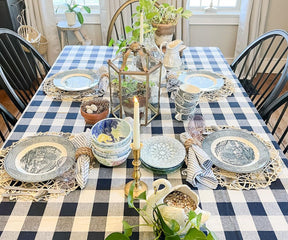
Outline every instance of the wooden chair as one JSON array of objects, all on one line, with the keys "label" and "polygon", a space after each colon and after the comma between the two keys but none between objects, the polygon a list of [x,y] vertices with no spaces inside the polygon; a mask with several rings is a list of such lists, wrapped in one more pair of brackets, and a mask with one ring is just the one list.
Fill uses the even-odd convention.
[{"label": "wooden chair", "polygon": [[[135,11],[136,6],[139,5],[139,0],[129,0],[122,4],[113,16],[109,25],[107,36],[106,45],[108,45],[112,37],[114,40],[127,39],[127,35],[125,31],[125,26],[133,26],[133,14]],[[156,2],[155,6],[159,6],[160,5]]]},{"label": "wooden chair", "polygon": [[17,121],[17,120],[1,103],[0,105],[0,113],[7,128],[7,130],[1,123],[0,136],[0,137],[4,143],[5,139],[6,140],[5,136],[7,135],[7,131],[11,132],[13,125],[14,127]]},{"label": "wooden chair", "polygon": [[287,81],[288,77],[287,75],[288,71],[288,33],[282,30],[274,30],[264,34],[247,46],[243,51],[233,62],[230,66],[242,84],[261,116],[263,116],[262,112],[271,102],[277,98]]},{"label": "wooden chair", "polygon": [[0,85],[7,93],[20,112],[23,112],[26,106],[34,95],[43,80],[50,69],[49,65],[46,61],[37,51],[32,45],[19,35],[8,29],[0,28]]},{"label": "wooden chair", "polygon": [[275,100],[264,110],[263,111],[263,119],[266,123],[272,134],[278,142],[279,146],[283,149],[284,154],[286,154],[288,150],[288,138],[286,137],[288,130],[288,113],[287,109],[288,105],[288,91],[286,91],[286,92]]}]

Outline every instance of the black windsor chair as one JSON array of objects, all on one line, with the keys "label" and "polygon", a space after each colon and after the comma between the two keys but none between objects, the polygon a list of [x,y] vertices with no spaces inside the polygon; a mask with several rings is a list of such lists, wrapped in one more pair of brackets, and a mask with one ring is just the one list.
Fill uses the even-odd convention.
[{"label": "black windsor chair", "polygon": [[12,101],[21,112],[23,112],[25,108],[37,90],[43,80],[50,69],[50,65],[46,61],[37,51],[32,45],[19,35],[8,29],[0,28],[0,85],[6,92]]},{"label": "black windsor chair", "polygon": [[288,150],[288,141],[287,137],[288,127],[287,121],[288,123],[288,113],[287,109],[288,105],[288,91],[287,91],[271,103],[268,107],[264,109],[262,113],[262,117],[270,129],[272,134],[278,142],[279,146],[283,149],[284,154],[286,154]]},{"label": "black windsor chair", "polygon": [[6,140],[6,136],[12,129],[15,125],[17,121],[17,120],[1,103],[0,106],[0,113],[7,128],[7,130],[2,126],[1,125],[0,137],[3,142]]},{"label": "black windsor chair", "polygon": [[271,102],[277,98],[288,80],[288,37],[288,33],[282,30],[274,30],[264,34],[247,46],[237,58],[230,65],[233,70],[252,101],[259,112],[261,116],[264,116],[262,112]]}]

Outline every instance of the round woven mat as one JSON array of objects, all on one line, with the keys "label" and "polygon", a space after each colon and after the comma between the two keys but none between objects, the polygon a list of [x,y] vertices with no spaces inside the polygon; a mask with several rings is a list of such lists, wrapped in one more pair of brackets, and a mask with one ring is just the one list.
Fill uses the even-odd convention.
[{"label": "round woven mat", "polygon": [[[220,89],[203,93],[200,98],[200,102],[211,102],[220,101],[220,100],[229,96],[233,94],[235,90],[235,84],[234,80],[224,75],[219,73],[214,73],[216,74],[221,78],[223,78],[224,82],[223,86]],[[167,88],[168,92],[172,92],[172,97],[173,99],[181,83],[178,79],[177,74],[173,72],[169,72],[168,74],[167,72]]]},{"label": "round woven mat", "polygon": [[[60,72],[46,79],[43,85],[43,89],[47,96],[49,96],[56,100],[61,101],[79,101],[79,102],[92,100],[92,99],[103,96],[103,93],[99,90],[98,86],[94,87],[93,88],[81,91],[68,91],[62,90],[56,87],[55,86],[53,82],[54,78],[60,74],[62,73]],[[98,85],[100,86],[100,83],[104,77],[107,78],[108,71],[106,66],[102,66],[97,70],[90,70],[100,74],[100,80]]]},{"label": "round woven mat", "polygon": [[[272,143],[268,142],[263,139],[256,133],[247,131],[247,133],[251,134],[257,138],[266,145],[269,151],[270,155],[270,160],[267,165],[263,168],[255,172],[251,173],[236,173],[227,171],[219,168],[213,165],[212,169],[217,179],[219,184],[223,187],[234,190],[248,190],[252,189],[265,188],[272,184],[271,183],[277,179],[280,172],[282,171],[283,163],[278,151],[273,147]],[[224,126],[217,126],[223,129],[237,129],[236,127]],[[214,131],[212,127],[206,127],[206,131],[210,132]]]},{"label": "round woven mat", "polygon": [[[54,179],[48,181],[32,183],[22,182],[14,179],[5,171],[4,166],[4,161],[5,157],[8,153],[18,142],[15,142],[11,146],[4,149],[0,150],[0,194],[8,194],[21,193],[25,192],[28,195],[24,195],[12,196],[8,198],[11,200],[15,200],[19,199],[27,201],[38,201],[42,200],[46,201],[51,198],[56,198],[60,196],[64,196],[75,190],[79,187],[75,177],[75,164],[67,171],[60,176]],[[65,137],[68,139],[74,138],[70,133],[50,133],[40,133],[36,135],[57,135]],[[8,187],[13,187],[30,189],[30,191],[14,190],[9,190]],[[37,195],[38,191],[42,191],[43,195]],[[19,142],[25,140],[23,139],[19,141]]]},{"label": "round woven mat", "polygon": [[223,98],[225,98],[233,94],[235,90],[235,88],[234,81],[223,74],[217,73],[220,77],[224,79],[224,85],[219,89],[214,91],[204,92],[201,97],[200,100],[200,102],[214,102],[218,101]]}]

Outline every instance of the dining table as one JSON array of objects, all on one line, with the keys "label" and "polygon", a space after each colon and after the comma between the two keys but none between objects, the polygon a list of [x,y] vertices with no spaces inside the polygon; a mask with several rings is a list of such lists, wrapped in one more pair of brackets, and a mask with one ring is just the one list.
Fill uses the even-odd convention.
[{"label": "dining table", "polygon": [[[214,102],[200,102],[196,111],[203,115],[206,126],[232,126],[254,132],[267,141],[271,142],[279,153],[283,164],[282,171],[276,180],[268,187],[246,190],[230,190],[219,185],[216,189],[211,189],[205,186],[194,187],[186,181],[186,176],[182,174],[186,165],[174,172],[166,174],[157,174],[141,166],[141,178],[148,186],[147,196],[153,193],[152,182],[157,179],[164,178],[170,181],[172,185],[186,184],[198,194],[201,208],[212,213],[206,225],[220,239],[236,240],[240,239],[255,240],[288,239],[288,163],[272,135],[227,62],[220,49],[216,47],[187,47],[183,52],[182,61],[188,69],[197,70],[203,69],[225,75],[233,81],[235,88],[233,94]],[[132,180],[133,167],[132,159],[128,159],[122,165],[114,167],[107,167],[95,161],[94,167],[90,169],[88,182],[84,190],[79,188],[65,196],[50,199],[46,201],[26,201],[20,200],[12,201],[7,198],[0,197],[0,239],[15,239],[24,240],[38,239],[42,240],[51,239],[94,239],[105,239],[111,232],[123,232],[122,220],[126,221],[132,225],[143,223],[137,212],[128,206],[124,191],[125,184]],[[59,101],[45,94],[42,84],[19,119],[3,146],[5,148],[24,138],[42,132],[61,132],[75,134],[83,132],[92,126],[86,124],[80,112],[80,101]],[[59,72],[74,69],[97,69],[114,57],[117,51],[116,47],[98,46],[86,46],[75,45],[64,47],[45,79]],[[179,140],[179,135],[185,131],[186,121],[176,121],[175,116],[175,103],[168,92],[164,81],[161,86],[160,107],[160,113],[149,125],[140,127],[141,137],[141,142],[154,136],[162,136],[175,138]],[[134,229],[131,239],[153,239],[153,230],[145,225]],[[145,201],[135,201],[136,207],[144,207]]]}]

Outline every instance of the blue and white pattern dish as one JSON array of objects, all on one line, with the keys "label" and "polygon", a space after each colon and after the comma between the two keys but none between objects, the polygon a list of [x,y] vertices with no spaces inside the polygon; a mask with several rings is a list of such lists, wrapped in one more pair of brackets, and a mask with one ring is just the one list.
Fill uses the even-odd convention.
[{"label": "blue and white pattern dish", "polygon": [[230,129],[225,130],[220,130],[210,134],[204,140],[202,144],[203,149],[211,158],[213,164],[220,168],[231,172],[240,173],[249,173],[254,172],[262,168],[269,162],[270,158],[269,151],[264,143],[262,143],[259,139],[244,130]]},{"label": "blue and white pattern dish", "polygon": [[163,171],[171,169],[176,170],[175,167],[181,167],[185,157],[186,153],[185,149],[182,143],[175,139],[170,137],[156,136],[143,141],[143,147],[141,150],[140,158],[144,165],[148,165],[151,169],[158,170],[163,170]]},{"label": "blue and white pattern dish", "polygon": [[128,144],[132,139],[132,129],[129,123],[126,121],[122,119],[114,118],[107,118],[98,122],[93,126],[91,130],[92,138],[94,145],[98,146],[102,148],[119,148],[123,146]]},{"label": "blue and white pattern dish", "polygon": [[100,79],[100,75],[94,71],[93,70],[85,69],[72,69],[74,70],[70,70],[62,72],[56,75],[53,81],[54,86],[62,90],[69,91],[81,91],[89,89],[98,86],[99,81]]},{"label": "blue and white pattern dish", "polygon": [[204,70],[199,70],[195,71],[189,70],[181,73],[178,77],[178,78],[181,82],[185,84],[189,84],[198,87],[202,92],[206,92],[218,90],[224,85],[224,79],[216,73],[210,71]]},{"label": "blue and white pattern dish", "polygon": [[61,136],[45,135],[34,136],[20,142],[11,149],[5,159],[4,165],[5,169],[10,176],[17,180],[25,182],[40,182],[49,180],[59,176],[70,168],[73,164],[76,150],[73,144],[67,139]]}]

